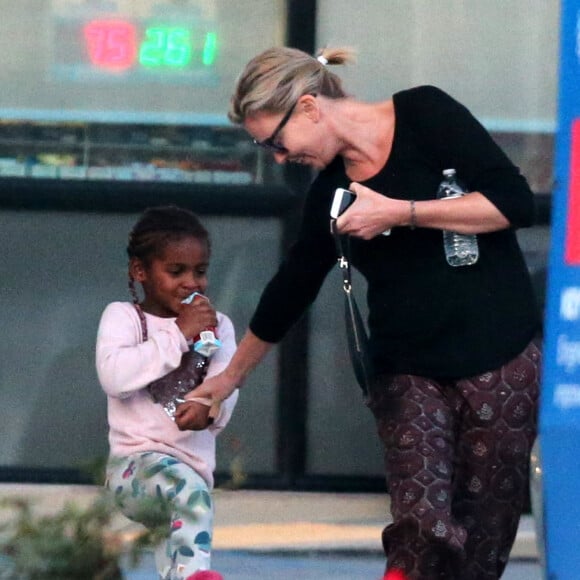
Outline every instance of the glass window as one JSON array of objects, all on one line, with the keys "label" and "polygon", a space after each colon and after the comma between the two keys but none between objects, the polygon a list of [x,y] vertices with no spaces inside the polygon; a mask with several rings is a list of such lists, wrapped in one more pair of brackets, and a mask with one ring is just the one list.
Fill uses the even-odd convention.
[{"label": "glass window", "polygon": [[[78,0],[30,0],[26,2],[11,2],[4,5],[0,25],[0,80],[3,88],[0,98],[0,116],[48,120],[95,120],[102,121],[188,123],[225,122],[230,94],[236,77],[250,54],[283,41],[285,3],[281,0],[259,3],[249,0],[142,0],[138,2]],[[250,15],[256,26],[239,26]]]},{"label": "glass window", "polygon": [[[357,62],[352,66],[333,68],[344,80],[346,90],[362,100],[375,101],[385,100],[397,91],[424,84],[439,86],[469,108],[521,170],[536,193],[551,193],[553,178],[554,136],[556,121],[559,26],[559,1],[552,0],[367,0],[362,13],[360,4],[344,0],[318,0],[317,46],[349,46],[358,50]],[[350,474],[383,476],[382,453],[376,440],[372,418],[363,403],[348,360],[344,333],[335,330],[343,324],[339,275],[326,281],[312,312],[311,362],[309,369],[308,471],[317,474]],[[518,235],[538,294],[539,304],[543,308],[547,254],[549,243],[549,226],[542,225],[518,231]],[[364,305],[365,282],[357,277],[354,285]],[[342,453],[328,453],[325,442],[330,440]]]},{"label": "glass window", "polygon": [[[126,281],[126,257],[124,253],[128,233],[138,217],[133,214],[2,211],[0,215],[0,243],[11,250],[4,254],[0,267],[3,283],[0,299],[0,325],[5,330],[0,346],[0,386],[1,390],[0,421],[4,428],[0,446],[0,464],[16,470],[33,468],[76,469],[108,455],[106,400],[97,378],[95,366],[95,341],[99,320],[106,303],[130,299]],[[212,235],[212,253],[209,294],[216,307],[230,317],[240,338],[270,273],[278,262],[282,229],[279,219],[218,216],[203,216],[202,221]],[[219,439],[218,471],[269,474],[275,471],[275,415],[277,359],[276,350],[248,380],[250,396],[240,398],[231,422]],[[38,304],[37,316],[25,316],[32,304]],[[255,437],[254,426],[259,426],[260,438]]]},{"label": "glass window", "polygon": [[[5,4],[0,22],[0,177],[20,177],[134,181],[168,181],[244,185],[262,183],[280,178],[270,159],[258,152],[244,132],[228,123],[227,112],[234,81],[250,55],[284,41],[285,0],[269,2],[214,0],[107,0],[31,0]],[[255,26],[239,26],[250,14]]]},{"label": "glass window", "polygon": [[556,123],[559,23],[560,6],[558,0],[425,0],[370,0],[365,3],[365,15],[361,18],[360,5],[344,0],[318,0],[317,46],[352,46],[358,51],[358,63],[340,70],[347,89],[361,99],[382,100],[400,90],[423,84],[432,84],[440,87],[468,107],[493,135],[523,172],[536,192],[550,192],[552,187],[553,135]]}]

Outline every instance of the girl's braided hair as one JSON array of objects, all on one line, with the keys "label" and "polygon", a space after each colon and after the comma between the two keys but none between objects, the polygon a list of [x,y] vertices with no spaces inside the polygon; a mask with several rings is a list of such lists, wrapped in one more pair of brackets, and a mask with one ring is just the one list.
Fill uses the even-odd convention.
[{"label": "girl's braided hair", "polygon": [[[146,209],[129,234],[128,244],[126,249],[129,259],[139,259],[147,266],[154,257],[160,256],[169,243],[179,241],[185,238],[195,238],[207,244],[208,250],[211,249],[209,234],[197,216],[189,210],[175,206],[171,205],[150,208]],[[135,303],[137,303],[138,299],[133,278],[129,272],[129,290]]]}]

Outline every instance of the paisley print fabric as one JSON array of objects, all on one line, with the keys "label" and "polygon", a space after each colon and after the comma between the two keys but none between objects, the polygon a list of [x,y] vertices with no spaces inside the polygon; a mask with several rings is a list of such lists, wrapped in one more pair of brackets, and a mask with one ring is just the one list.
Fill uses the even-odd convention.
[{"label": "paisley print fabric", "polygon": [[183,580],[198,570],[209,570],[213,525],[213,507],[211,495],[205,480],[190,467],[170,456],[155,452],[147,452],[121,458],[111,458],[108,463],[106,487],[115,497],[115,501],[125,516],[146,526],[167,525],[167,539],[156,549],[155,558],[159,576],[163,580]]},{"label": "paisley print fabric", "polygon": [[393,522],[383,531],[383,543],[387,557],[387,569],[402,569],[410,580],[490,580],[500,578],[507,563],[527,494],[529,456],[535,437],[541,358],[537,344],[531,343],[523,353],[501,368],[475,377],[454,381],[439,381],[412,375],[381,376],[375,383],[368,404],[376,418],[379,435],[383,443]]}]

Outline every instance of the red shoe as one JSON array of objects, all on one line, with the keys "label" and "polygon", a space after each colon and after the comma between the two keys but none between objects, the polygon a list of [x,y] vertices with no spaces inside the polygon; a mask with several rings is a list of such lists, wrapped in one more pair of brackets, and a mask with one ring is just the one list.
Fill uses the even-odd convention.
[{"label": "red shoe", "polygon": [[224,580],[223,576],[219,573],[214,571],[208,570],[198,571],[188,577],[186,580]]},{"label": "red shoe", "polygon": [[406,576],[401,570],[397,569],[392,569],[387,572],[383,578],[383,580],[407,580]]}]

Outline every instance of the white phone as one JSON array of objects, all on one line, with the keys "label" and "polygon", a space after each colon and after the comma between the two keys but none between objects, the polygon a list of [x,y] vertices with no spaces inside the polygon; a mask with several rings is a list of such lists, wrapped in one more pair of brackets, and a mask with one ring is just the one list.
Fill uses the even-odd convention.
[{"label": "white phone", "polygon": [[[342,188],[337,188],[335,191],[330,211],[330,217],[336,219],[343,213],[353,204],[356,199],[356,194],[349,190]],[[391,230],[389,229],[381,233],[385,236],[390,236]]]},{"label": "white phone", "polygon": [[330,211],[330,216],[335,219],[337,218],[353,204],[356,198],[356,194],[349,190],[342,188],[337,188],[334,195]]}]

